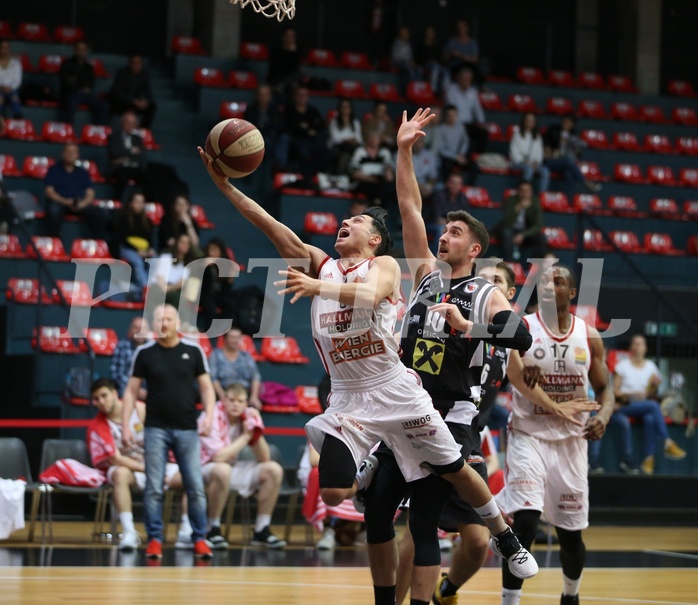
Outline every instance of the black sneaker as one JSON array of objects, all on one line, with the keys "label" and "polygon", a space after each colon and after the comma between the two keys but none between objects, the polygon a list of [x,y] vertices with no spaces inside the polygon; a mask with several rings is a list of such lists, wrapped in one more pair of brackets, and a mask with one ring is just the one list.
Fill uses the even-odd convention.
[{"label": "black sneaker", "polygon": [[579,596],[577,595],[572,596],[563,594],[561,597],[560,601],[560,605],[579,605],[580,601],[579,600]]},{"label": "black sneaker", "polygon": [[536,575],[538,571],[538,566],[535,559],[520,543],[518,538],[509,527],[504,532],[491,538],[490,542],[490,546],[494,553],[506,559],[508,563],[508,567],[511,573],[516,577],[522,579],[527,579]]},{"label": "black sneaker", "polygon": [[263,546],[269,549],[282,549],[287,545],[286,541],[279,538],[272,534],[269,525],[259,532],[254,532],[251,544],[255,546]]},{"label": "black sneaker", "polygon": [[215,526],[208,532],[205,539],[208,546],[213,550],[227,550],[229,547],[229,545],[225,538],[222,535],[219,526]]}]

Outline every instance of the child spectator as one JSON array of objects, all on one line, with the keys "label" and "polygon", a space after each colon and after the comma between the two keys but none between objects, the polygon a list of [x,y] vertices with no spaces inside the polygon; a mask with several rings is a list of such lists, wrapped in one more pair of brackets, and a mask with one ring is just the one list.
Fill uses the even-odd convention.
[{"label": "child spectator", "polygon": [[341,99],[338,104],[337,115],[330,121],[329,128],[329,144],[332,152],[334,168],[337,174],[348,174],[348,170],[349,162],[354,152],[363,142],[360,121],[355,117],[353,107],[350,100],[346,99]]},{"label": "child spectator", "polygon": [[11,56],[10,42],[5,39],[0,39],[0,115],[4,115],[9,107],[9,117],[18,119],[22,118],[19,92],[22,82],[22,66],[20,60]]}]

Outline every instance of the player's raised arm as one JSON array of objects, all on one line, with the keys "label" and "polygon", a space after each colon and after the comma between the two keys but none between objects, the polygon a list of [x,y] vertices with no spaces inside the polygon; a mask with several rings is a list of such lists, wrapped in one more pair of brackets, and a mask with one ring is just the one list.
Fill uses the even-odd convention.
[{"label": "player's raised arm", "polygon": [[412,156],[412,147],[417,140],[425,135],[422,129],[427,124],[435,117],[428,108],[418,110],[410,120],[407,119],[407,111],[403,112],[402,122],[397,135],[397,144],[398,148],[396,172],[396,185],[397,195],[402,221],[404,252],[413,277],[417,282],[423,276],[423,272],[431,269],[424,266],[425,258],[432,262],[435,258],[429,248],[426,228],[422,213],[422,199],[414,172]]}]

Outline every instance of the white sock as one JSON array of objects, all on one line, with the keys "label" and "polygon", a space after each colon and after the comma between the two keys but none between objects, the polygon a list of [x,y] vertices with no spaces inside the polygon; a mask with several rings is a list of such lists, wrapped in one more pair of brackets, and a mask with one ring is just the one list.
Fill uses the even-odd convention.
[{"label": "white sock", "polygon": [[522,589],[510,589],[502,588],[502,605],[519,605],[522,594]]},{"label": "white sock", "polygon": [[119,515],[119,519],[124,533],[131,531],[135,531],[135,527],[133,521],[133,512],[120,512]]},{"label": "white sock", "polygon": [[563,595],[574,596],[578,594],[581,582],[582,576],[575,580],[566,577],[563,572]]},{"label": "white sock", "polygon": [[221,523],[220,518],[208,518],[208,525],[207,530],[211,530],[214,527],[220,527]]},{"label": "white sock", "polygon": [[271,521],[271,515],[263,515],[261,514],[257,516],[255,527],[255,532],[260,532],[266,527],[270,525]]},{"label": "white sock", "polygon": [[481,507],[474,507],[475,512],[483,519],[494,519],[500,515],[500,511],[493,497],[488,503]]}]

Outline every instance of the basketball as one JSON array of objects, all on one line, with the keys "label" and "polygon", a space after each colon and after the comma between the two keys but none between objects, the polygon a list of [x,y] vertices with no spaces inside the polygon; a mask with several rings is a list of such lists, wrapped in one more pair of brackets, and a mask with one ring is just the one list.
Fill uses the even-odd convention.
[{"label": "basketball", "polygon": [[220,172],[231,178],[239,178],[247,176],[256,170],[263,160],[265,149],[264,139],[260,131],[251,123],[241,119],[233,118],[222,121],[212,128],[207,137],[205,144],[205,151],[212,158],[214,168]]}]

